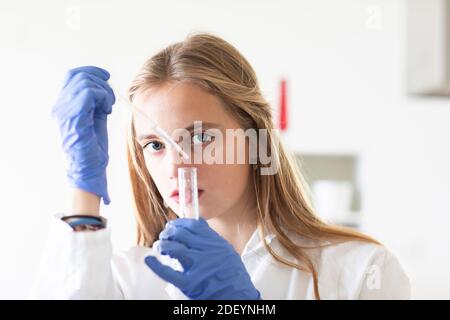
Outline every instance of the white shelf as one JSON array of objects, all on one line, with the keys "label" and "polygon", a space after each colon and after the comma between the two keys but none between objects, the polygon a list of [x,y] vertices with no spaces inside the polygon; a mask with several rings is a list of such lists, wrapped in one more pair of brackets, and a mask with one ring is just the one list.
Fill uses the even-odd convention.
[{"label": "white shelf", "polygon": [[316,154],[302,154],[295,155],[301,170],[312,192],[313,199],[312,199],[318,215],[328,222],[334,223],[351,227],[358,228],[361,221],[361,190],[358,173],[358,168],[359,158],[357,154],[328,154],[324,153]]}]

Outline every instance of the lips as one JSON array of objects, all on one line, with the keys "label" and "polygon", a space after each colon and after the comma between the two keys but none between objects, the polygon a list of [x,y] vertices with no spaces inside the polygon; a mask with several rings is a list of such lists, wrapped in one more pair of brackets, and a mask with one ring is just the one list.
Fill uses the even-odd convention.
[{"label": "lips", "polygon": [[[176,202],[179,203],[179,191],[180,190],[176,189],[171,193],[170,198],[172,199]],[[201,196],[204,192],[204,190],[202,189],[198,189],[198,197],[200,198]],[[191,201],[187,201],[188,203]]]},{"label": "lips", "polygon": [[171,193],[170,197],[177,196],[179,195],[179,191],[180,190],[176,189]]}]

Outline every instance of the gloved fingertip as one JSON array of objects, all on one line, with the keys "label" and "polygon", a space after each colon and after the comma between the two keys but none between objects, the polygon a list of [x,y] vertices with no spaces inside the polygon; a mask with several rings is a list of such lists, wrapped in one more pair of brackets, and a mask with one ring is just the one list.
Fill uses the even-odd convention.
[{"label": "gloved fingertip", "polygon": [[154,264],[155,260],[157,260],[155,256],[146,256],[144,260],[147,265],[149,266]]},{"label": "gloved fingertip", "polygon": [[107,78],[108,81],[110,77],[111,76],[109,72],[107,70],[103,69],[102,69],[105,74]]},{"label": "gloved fingertip", "polygon": [[99,195],[102,197],[103,201],[103,202],[105,205],[109,205],[111,202],[110,198],[107,191],[106,190],[106,194],[104,195]]},{"label": "gloved fingertip", "polygon": [[110,78],[110,73],[105,69],[100,67],[94,66],[91,67],[95,68],[104,74],[105,78],[104,80],[106,81],[107,80]]}]

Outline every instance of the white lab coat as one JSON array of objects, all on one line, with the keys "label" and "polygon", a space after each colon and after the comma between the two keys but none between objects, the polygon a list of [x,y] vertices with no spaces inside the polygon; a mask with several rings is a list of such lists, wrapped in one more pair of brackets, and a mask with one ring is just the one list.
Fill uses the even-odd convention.
[{"label": "white lab coat", "polygon": [[[188,299],[179,289],[158,277],[144,262],[144,258],[151,254],[156,255],[165,264],[171,265],[174,269],[181,270],[178,261],[158,254],[157,240],[152,248],[136,246],[120,254],[113,254],[110,236],[110,227],[94,232],[73,232],[70,226],[55,216],[51,223],[48,244],[43,257],[36,281],[32,289],[31,298],[46,299]],[[311,251],[311,256],[316,260],[319,282],[319,290],[322,299],[407,299],[411,296],[409,280],[395,256],[384,247],[357,241],[352,241]],[[255,286],[260,291],[262,299],[314,299],[313,282],[311,274],[277,263],[264,247],[256,230],[246,245],[241,255],[244,264]],[[269,234],[267,240],[277,253],[290,260],[294,261],[281,246],[274,235]],[[305,239],[296,238],[304,244],[308,244]]]}]

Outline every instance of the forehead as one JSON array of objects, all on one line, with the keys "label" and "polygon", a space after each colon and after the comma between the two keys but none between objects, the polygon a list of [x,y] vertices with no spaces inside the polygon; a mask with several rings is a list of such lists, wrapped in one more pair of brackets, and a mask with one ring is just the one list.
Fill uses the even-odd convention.
[{"label": "forehead", "polygon": [[[238,128],[239,126],[236,120],[227,112],[220,99],[207,91],[192,83],[175,82],[167,83],[162,86],[150,89],[136,96],[135,104],[143,111],[160,127],[169,132],[173,132],[175,129],[184,128],[190,125],[195,121],[201,121],[221,124],[220,125],[225,128]],[[137,132],[145,128],[145,119],[135,119],[136,127]]]}]

